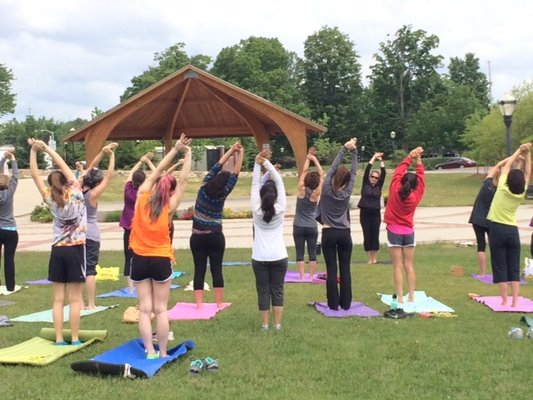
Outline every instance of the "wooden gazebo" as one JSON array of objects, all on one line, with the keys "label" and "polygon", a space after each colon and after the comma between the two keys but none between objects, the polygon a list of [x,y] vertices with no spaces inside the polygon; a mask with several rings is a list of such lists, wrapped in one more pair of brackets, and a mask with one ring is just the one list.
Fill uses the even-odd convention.
[{"label": "wooden gazebo", "polygon": [[189,65],[183,68],[106,112],[83,127],[66,136],[63,141],[85,141],[86,159],[89,163],[108,140],[163,140],[166,152],[171,148],[173,139],[177,139],[182,132],[193,138],[208,138],[254,136],[259,149],[268,142],[271,136],[282,134],[286,136],[294,152],[298,169],[301,170],[307,154],[307,135],[313,133],[324,133],[326,128],[197,68]]}]

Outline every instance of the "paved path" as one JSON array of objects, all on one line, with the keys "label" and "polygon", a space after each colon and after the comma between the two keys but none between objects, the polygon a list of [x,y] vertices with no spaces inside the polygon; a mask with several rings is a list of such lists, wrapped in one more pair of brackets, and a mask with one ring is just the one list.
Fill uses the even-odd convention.
[{"label": "paved path", "polygon": [[[416,238],[418,243],[452,242],[457,243],[469,241],[475,243],[475,237],[471,225],[467,223],[472,207],[419,207],[415,213]],[[15,196],[15,214],[17,218],[19,237],[18,251],[49,251],[51,242],[52,232],[51,224],[43,224],[30,221],[29,215],[36,205],[40,204],[41,198],[31,179],[22,179]],[[224,230],[227,248],[249,248],[252,244],[252,221],[248,219],[224,220]],[[101,250],[122,250],[122,230],[117,223],[100,223],[102,243]],[[525,244],[529,244],[532,230],[529,225],[533,212],[533,204],[524,204],[519,207],[517,215],[521,241]],[[174,247],[181,249],[189,248],[189,240],[191,228],[191,221],[175,221]],[[295,201],[295,197],[289,197],[287,214],[284,232],[285,243],[289,246],[293,246],[292,231],[292,226]],[[352,236],[356,246],[361,246],[362,240],[362,232],[359,223],[359,209],[353,209],[351,213],[352,227]],[[249,198],[230,198],[226,202],[227,207],[235,210],[242,209],[249,209]],[[101,203],[99,207],[100,211],[122,210],[122,203]],[[194,199],[183,200],[180,209],[186,209],[193,204]],[[383,225],[380,238],[382,243],[387,242]],[[354,196],[352,203],[356,203],[358,197]]]}]

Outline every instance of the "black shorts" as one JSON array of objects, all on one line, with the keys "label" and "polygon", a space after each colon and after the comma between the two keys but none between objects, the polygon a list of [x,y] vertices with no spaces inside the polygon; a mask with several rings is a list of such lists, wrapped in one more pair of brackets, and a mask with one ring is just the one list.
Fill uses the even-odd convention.
[{"label": "black shorts", "polygon": [[96,270],[96,266],[99,261],[99,256],[100,242],[89,239],[87,239],[85,244],[86,252],[86,276],[94,276],[97,274]]},{"label": "black shorts", "polygon": [[173,269],[171,260],[167,257],[141,256],[134,253],[132,257],[130,275],[130,279],[135,282],[140,282],[149,279],[158,282],[165,282],[172,278]]},{"label": "black shorts", "polygon": [[53,282],[64,283],[81,283],[85,282],[86,275],[85,256],[85,245],[76,245],[72,246],[53,246],[51,250],[48,271],[48,280]]}]

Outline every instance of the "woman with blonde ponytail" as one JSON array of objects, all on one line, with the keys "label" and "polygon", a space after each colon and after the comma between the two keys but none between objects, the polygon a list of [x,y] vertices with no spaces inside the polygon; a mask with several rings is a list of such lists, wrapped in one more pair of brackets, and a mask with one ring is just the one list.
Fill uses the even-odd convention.
[{"label": "woman with blonde ponytail", "polygon": [[[191,151],[190,146],[191,140],[182,134],[180,138],[151,174],[144,181],[139,188],[131,228],[129,243],[133,253],[131,264],[130,277],[137,289],[140,310],[139,317],[139,329],[147,354],[147,359],[154,359],[167,356],[167,351],[169,324],[167,313],[168,307],[168,300],[173,270],[172,266],[175,261],[173,250],[169,235],[169,222],[179,205],[186,186],[191,167]],[[184,153],[184,162],[178,182],[172,174],[163,174],[172,163],[173,159],[179,153]],[[152,339],[151,314],[155,313],[156,325],[156,334],[159,345],[159,352],[155,350]]]},{"label": "woman with blonde ponytail", "polygon": [[[48,278],[53,284],[53,321],[56,341],[56,345],[63,346],[69,344],[64,341],[63,332],[65,293],[67,293],[70,310],[69,316],[71,333],[71,345],[81,345],[78,335],[80,324],[80,313],[82,301],[82,286],[86,279],[85,256],[85,248],[87,221],[84,197],[80,185],[73,172],[59,155],[42,141],[30,138],[27,143],[31,146],[30,157],[30,167],[31,175],[44,200],[50,207],[53,218],[53,231],[54,235],[48,270]],[[37,164],[37,151],[42,151],[50,156],[53,162],[60,169],[51,172],[47,179],[50,189],[47,188],[40,176]]]},{"label": "woman with blonde ponytail", "polygon": [[[416,243],[414,229],[414,214],[417,206],[421,200],[425,190],[425,184],[424,167],[421,160],[423,148],[417,147],[398,165],[394,172],[389,189],[389,193],[383,221],[387,224],[387,233],[389,254],[393,268],[393,274],[395,290],[399,303],[403,303],[403,272],[405,271],[409,291],[408,302],[414,302],[414,294],[416,279],[414,267],[414,257]],[[414,160],[416,161],[416,173],[406,172]]]}]

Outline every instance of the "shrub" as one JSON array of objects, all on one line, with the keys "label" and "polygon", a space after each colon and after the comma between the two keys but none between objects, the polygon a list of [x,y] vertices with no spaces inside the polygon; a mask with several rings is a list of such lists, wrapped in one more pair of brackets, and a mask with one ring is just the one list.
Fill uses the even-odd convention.
[{"label": "shrub", "polygon": [[252,218],[252,210],[234,211],[228,208],[224,208],[222,215],[223,220],[224,219],[243,219]]},{"label": "shrub", "polygon": [[122,211],[108,211],[110,212],[105,212],[101,222],[119,222],[121,217]]},{"label": "shrub", "polygon": [[30,220],[33,222],[38,222],[47,223],[52,222],[53,219],[52,214],[50,208],[47,204],[43,203],[42,204],[35,207],[31,214]]}]

